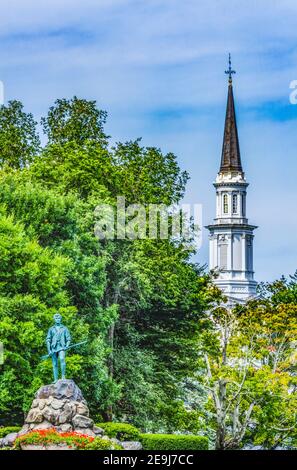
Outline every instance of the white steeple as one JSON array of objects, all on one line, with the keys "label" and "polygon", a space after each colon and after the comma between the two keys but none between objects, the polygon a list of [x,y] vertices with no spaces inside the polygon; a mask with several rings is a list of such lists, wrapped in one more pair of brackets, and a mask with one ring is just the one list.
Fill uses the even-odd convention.
[{"label": "white steeple", "polygon": [[214,282],[224,293],[228,298],[228,304],[243,303],[255,296],[257,283],[254,279],[253,262],[253,230],[258,227],[249,224],[246,214],[246,191],[248,184],[242,169],[236,121],[232,82],[232,74],[236,73],[231,69],[231,61],[229,56],[229,68],[227,72],[229,76],[227,105],[221,165],[214,185],[216,189],[216,217],[213,225],[209,225],[209,247],[210,251],[209,268],[218,272],[218,276]]}]

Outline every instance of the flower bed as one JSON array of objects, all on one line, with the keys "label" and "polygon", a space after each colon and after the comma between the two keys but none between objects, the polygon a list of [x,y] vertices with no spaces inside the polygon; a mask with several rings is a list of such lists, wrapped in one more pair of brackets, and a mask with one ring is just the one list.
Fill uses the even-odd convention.
[{"label": "flower bed", "polygon": [[55,446],[62,449],[83,450],[116,450],[121,448],[111,441],[96,437],[95,438],[90,436],[74,432],[58,432],[54,429],[42,430],[35,430],[28,433],[17,438],[14,445],[14,449],[19,450],[25,449],[26,447],[37,446],[41,448],[51,449]]}]

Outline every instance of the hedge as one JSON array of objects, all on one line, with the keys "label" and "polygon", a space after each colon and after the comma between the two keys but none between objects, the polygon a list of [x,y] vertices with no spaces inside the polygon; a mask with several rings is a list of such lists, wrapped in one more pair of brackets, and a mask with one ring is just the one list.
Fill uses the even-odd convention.
[{"label": "hedge", "polygon": [[4,427],[0,428],[0,438],[2,438],[11,433],[16,433],[20,431],[21,429],[21,427],[17,426],[10,426],[8,427]]},{"label": "hedge", "polygon": [[160,434],[141,434],[140,439],[144,449],[145,450],[208,450],[208,440],[206,437],[190,435],[182,435]]},{"label": "hedge", "polygon": [[136,441],[140,439],[140,433],[138,429],[134,426],[126,423],[119,423],[108,422],[104,423],[99,423],[95,425],[103,429],[108,437],[112,438],[116,438],[121,441]]}]

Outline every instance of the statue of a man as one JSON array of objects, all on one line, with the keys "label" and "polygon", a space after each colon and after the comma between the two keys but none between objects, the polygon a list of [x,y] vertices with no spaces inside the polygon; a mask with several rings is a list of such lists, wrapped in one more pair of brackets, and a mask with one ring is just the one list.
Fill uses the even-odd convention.
[{"label": "statue of a man", "polygon": [[54,382],[58,381],[59,375],[59,371],[58,364],[60,360],[60,363],[62,379],[65,379],[66,369],[65,353],[66,349],[70,346],[71,338],[68,328],[62,324],[62,316],[59,314],[55,314],[53,318],[55,323],[48,331],[46,341],[48,352],[52,359],[53,368]]}]

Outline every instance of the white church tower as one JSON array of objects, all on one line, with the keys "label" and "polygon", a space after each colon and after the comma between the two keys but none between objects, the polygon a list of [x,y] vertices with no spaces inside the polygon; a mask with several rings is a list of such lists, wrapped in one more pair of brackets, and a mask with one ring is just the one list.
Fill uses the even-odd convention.
[{"label": "white church tower", "polygon": [[232,76],[234,72],[231,67],[231,59],[229,53],[229,70],[225,72],[229,75],[227,105],[222,153],[220,169],[214,184],[216,191],[216,217],[213,224],[208,226],[209,232],[209,247],[210,251],[209,268],[218,272],[218,276],[214,282],[227,296],[229,304],[242,303],[255,296],[257,283],[254,279],[253,262],[253,230],[258,227],[248,224],[246,209],[246,192],[248,184],[243,171],[241,161],[237,129],[232,82]]}]

